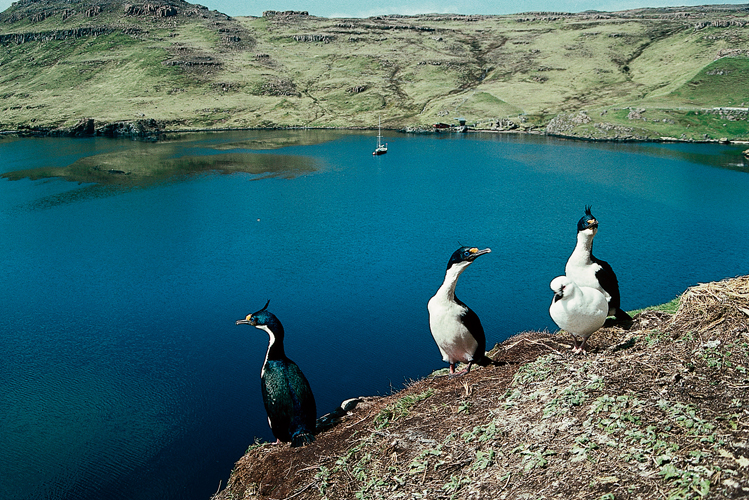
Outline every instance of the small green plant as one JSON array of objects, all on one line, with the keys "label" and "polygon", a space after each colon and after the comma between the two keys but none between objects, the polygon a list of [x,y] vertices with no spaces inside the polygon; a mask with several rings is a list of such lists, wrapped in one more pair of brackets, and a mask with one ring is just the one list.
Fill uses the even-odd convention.
[{"label": "small green plant", "polygon": [[709,440],[711,435],[713,435],[712,440],[714,440],[713,432],[717,425],[708,422],[697,415],[696,410],[690,406],[679,403],[673,403],[662,399],[658,403],[658,407],[662,410],[675,422],[680,426],[688,431],[686,433],[696,436],[706,436]]},{"label": "small green plant", "polygon": [[577,462],[586,460],[590,460],[590,452],[599,448],[598,444],[594,441],[591,441],[588,436],[583,435],[575,439],[575,444],[571,450],[572,455],[571,462]]},{"label": "small green plant", "polygon": [[549,450],[545,447],[535,450],[534,450],[532,445],[521,445],[512,450],[512,453],[519,453],[523,456],[522,461],[524,464],[524,470],[528,471],[537,468],[543,468],[548,465],[548,461],[546,457],[557,454],[554,450]]},{"label": "small green plant", "polygon": [[[441,454],[441,446],[439,446],[435,449],[428,449],[421,452],[418,456],[413,459],[409,465],[409,474],[424,473],[428,468],[430,457],[439,457]],[[434,467],[435,469],[444,462],[438,460]]]},{"label": "small green plant", "polygon": [[556,357],[554,354],[540,357],[536,361],[522,365],[513,378],[512,386],[523,385],[532,382],[536,382],[544,380],[552,374],[559,370],[559,365],[556,361]]},{"label": "small green plant", "polygon": [[463,400],[460,404],[458,408],[458,413],[462,413],[469,414],[472,405],[471,401],[465,400]]},{"label": "small green plant", "polygon": [[570,408],[581,405],[588,399],[588,395],[581,389],[573,385],[564,389],[559,397],[553,399],[545,405],[543,413],[543,418],[569,413]]},{"label": "small green plant", "polygon": [[481,426],[475,426],[471,431],[467,431],[462,434],[461,437],[467,443],[476,440],[483,443],[489,441],[497,439],[502,436],[502,430],[498,427],[496,419],[485,425]]},{"label": "small green plant", "polygon": [[485,451],[477,451],[475,460],[472,465],[472,470],[483,470],[487,468],[493,464],[494,460],[495,454],[494,450]]},{"label": "small green plant", "polygon": [[463,485],[471,483],[469,479],[464,477],[458,477],[454,475],[451,475],[450,480],[446,484],[442,486],[442,490],[446,491],[449,494],[453,494],[457,492]]},{"label": "small green plant", "polygon": [[696,352],[696,357],[703,359],[708,367],[717,369],[728,368],[732,367],[732,363],[727,359],[732,355],[731,348],[734,346],[730,345],[726,346],[726,351],[719,350],[720,340],[707,342],[701,349]]},{"label": "small green plant", "polygon": [[374,419],[375,428],[379,430],[387,427],[395,421],[408,415],[411,409],[416,403],[424,400],[430,397],[434,394],[434,390],[430,389],[422,393],[414,395],[405,396],[394,403],[384,408]]},{"label": "small green plant", "polygon": [[266,443],[264,443],[257,437],[255,437],[254,440],[253,444],[249,445],[245,453],[245,454],[256,448],[263,446]]},{"label": "small green plant", "polygon": [[673,487],[669,492],[668,499],[671,500],[694,498],[695,494],[701,497],[707,497],[711,484],[708,478],[713,472],[705,467],[696,467],[694,471],[686,470],[682,470],[669,463],[661,468],[660,473],[665,481],[670,481]]},{"label": "small green plant", "polygon": [[328,481],[330,476],[330,470],[324,466],[320,466],[319,471],[315,474],[314,478],[317,483],[317,487],[320,494],[323,498],[326,498],[326,494],[329,487]]},{"label": "small green plant", "polygon": [[657,329],[648,331],[643,339],[649,347],[655,345],[663,340],[668,338],[668,334]]}]

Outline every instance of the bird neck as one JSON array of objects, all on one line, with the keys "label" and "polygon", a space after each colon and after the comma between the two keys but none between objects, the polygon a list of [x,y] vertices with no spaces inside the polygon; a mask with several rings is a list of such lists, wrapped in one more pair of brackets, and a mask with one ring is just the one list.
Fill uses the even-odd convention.
[{"label": "bird neck", "polygon": [[593,240],[595,235],[587,231],[579,231],[577,234],[577,242],[574,250],[572,254],[573,258],[588,262],[591,261]]},{"label": "bird neck", "polygon": [[266,324],[260,328],[268,333],[269,337],[269,343],[266,355],[266,362],[269,360],[278,360],[286,358],[283,341],[284,335],[283,326],[278,325],[273,329],[269,328]]},{"label": "bird neck", "polygon": [[443,282],[436,295],[440,295],[448,300],[455,301],[455,289],[459,278],[463,271],[467,268],[469,264],[464,265],[456,264],[447,269],[445,277]]}]

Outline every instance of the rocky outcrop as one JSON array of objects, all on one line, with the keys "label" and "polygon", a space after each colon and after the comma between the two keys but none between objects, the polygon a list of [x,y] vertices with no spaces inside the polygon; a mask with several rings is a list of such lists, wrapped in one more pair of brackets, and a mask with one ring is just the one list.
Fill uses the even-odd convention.
[{"label": "rocky outcrop", "polygon": [[492,126],[493,129],[501,131],[507,131],[514,130],[518,129],[519,125],[511,120],[506,118],[502,118],[497,120]]},{"label": "rocky outcrop", "polygon": [[589,123],[591,120],[590,116],[585,111],[581,111],[576,114],[567,114],[561,113],[550,121],[546,128],[546,133],[552,135],[569,135],[572,130],[578,126]]},{"label": "rocky outcrop", "polygon": [[209,56],[192,56],[182,59],[175,59],[161,62],[165,66],[195,67],[208,66],[221,66],[221,62]]},{"label": "rocky outcrop", "polygon": [[72,29],[47,31],[32,33],[22,33],[0,34],[0,45],[16,45],[29,42],[44,42],[56,40],[64,40],[72,38],[78,38],[103,35],[112,33],[118,30],[108,26],[98,26],[94,27],[83,27]]},{"label": "rocky outcrop", "polygon": [[271,96],[298,96],[299,94],[293,81],[286,79],[273,79],[275,80],[268,81],[263,84],[261,88],[261,94]]},{"label": "rocky outcrop", "polygon": [[269,10],[263,12],[262,16],[265,18],[285,17],[300,16],[309,16],[308,11],[281,11]]},{"label": "rocky outcrop", "polygon": [[746,25],[745,21],[733,19],[728,20],[721,20],[705,21],[697,23],[693,26],[695,30],[699,30],[712,27],[713,28],[742,27]]},{"label": "rocky outcrop", "polygon": [[178,12],[175,6],[167,4],[163,5],[145,3],[141,5],[125,5],[125,15],[132,16],[143,16],[166,17],[171,17],[176,16]]},{"label": "rocky outcrop", "polygon": [[156,141],[163,137],[163,124],[153,119],[145,119],[133,121],[121,121],[97,125],[93,118],[82,118],[79,122],[70,127],[51,128],[39,127],[29,127],[18,130],[17,134],[22,137],[84,137],[101,136],[117,138],[129,138],[134,140],[151,141]]},{"label": "rocky outcrop", "polygon": [[307,34],[303,35],[294,35],[294,40],[298,42],[316,42],[329,43],[335,40],[335,36],[331,35],[311,34]]},{"label": "rocky outcrop", "polygon": [[143,120],[115,122],[106,124],[96,129],[96,135],[120,138],[130,138],[134,140],[155,141],[159,139],[163,134],[163,127],[157,120],[151,119],[143,119]]}]

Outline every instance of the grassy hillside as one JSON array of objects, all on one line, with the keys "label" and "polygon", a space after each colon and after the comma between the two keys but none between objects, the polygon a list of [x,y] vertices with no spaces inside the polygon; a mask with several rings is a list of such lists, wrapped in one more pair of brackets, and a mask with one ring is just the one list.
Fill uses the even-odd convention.
[{"label": "grassy hillside", "polygon": [[232,18],[186,2],[159,0],[145,4],[127,4],[114,0],[63,2],[59,0],[21,0],[0,15],[0,129],[69,127],[86,117],[98,123],[153,118],[171,129],[269,127],[373,127],[380,115],[388,128],[423,127],[438,122],[454,123],[459,116],[481,128],[508,126],[586,137],[717,139],[749,139],[747,111],[711,112],[716,107],[746,108],[749,104],[749,6],[725,6],[649,9],[612,13],[555,14],[539,13],[504,16],[387,16],[364,19],[328,19],[297,13]]}]

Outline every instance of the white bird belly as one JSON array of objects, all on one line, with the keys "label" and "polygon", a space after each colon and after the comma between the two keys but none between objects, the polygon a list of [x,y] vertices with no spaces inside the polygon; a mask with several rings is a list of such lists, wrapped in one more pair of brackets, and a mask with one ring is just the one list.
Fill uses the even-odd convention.
[{"label": "white bird belly", "polygon": [[436,304],[430,301],[429,305],[431,333],[442,355],[444,361],[450,363],[462,362],[467,363],[473,361],[474,355],[479,344],[465,326],[460,322],[459,317],[465,310],[456,304]]},{"label": "white bird belly", "polygon": [[564,330],[581,337],[586,338],[603,326],[608,312],[608,305],[604,297],[595,290],[581,288],[584,297],[569,301],[561,300],[554,302],[550,308],[550,315],[557,325]]}]

